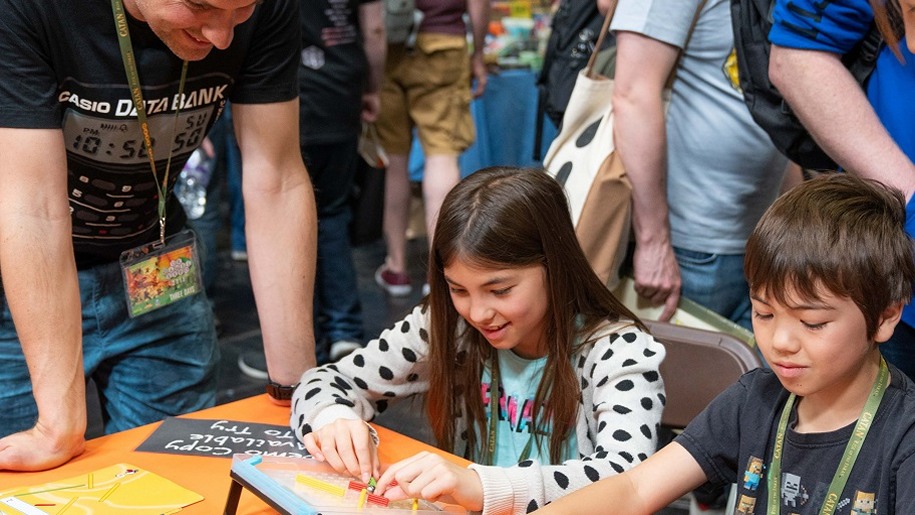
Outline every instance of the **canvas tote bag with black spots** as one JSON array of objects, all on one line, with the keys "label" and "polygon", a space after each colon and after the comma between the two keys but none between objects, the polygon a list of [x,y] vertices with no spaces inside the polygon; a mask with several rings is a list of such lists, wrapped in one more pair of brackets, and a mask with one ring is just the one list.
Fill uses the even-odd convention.
[{"label": "canvas tote bag with black spots", "polygon": [[[564,187],[569,201],[572,220],[579,241],[592,267],[603,282],[614,289],[619,281],[619,270],[628,246],[631,222],[631,185],[614,146],[613,135],[612,80],[594,72],[594,63],[597,52],[593,52],[587,66],[579,72],[557,136],[550,145],[543,163],[548,172]],[[607,33],[615,5],[615,1],[604,21],[596,48],[600,48]]]},{"label": "canvas tote bag with black spots", "polygon": [[[619,283],[619,272],[629,243],[631,224],[631,185],[614,144],[613,133],[614,114],[612,107],[614,81],[594,72],[595,51],[587,66],[579,73],[563,118],[559,133],[552,143],[543,161],[544,167],[565,189],[569,202],[572,219],[578,239],[593,269],[611,290]],[[605,18],[597,44],[599,49],[608,30],[617,2],[612,2]],[[670,90],[674,77],[672,72],[664,92],[665,111],[670,97]],[[699,3],[687,38],[688,42],[705,0]],[[679,65],[679,56],[673,70]]]}]

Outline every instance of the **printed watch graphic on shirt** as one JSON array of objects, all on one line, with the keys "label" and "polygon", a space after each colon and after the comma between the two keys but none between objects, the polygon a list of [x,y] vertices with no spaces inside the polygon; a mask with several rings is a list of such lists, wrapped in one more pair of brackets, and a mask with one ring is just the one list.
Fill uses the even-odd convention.
[{"label": "printed watch graphic on shirt", "polygon": [[[68,160],[68,186],[73,225],[73,238],[87,241],[129,238],[145,232],[158,223],[156,181],[150,169],[148,156],[136,111],[126,85],[117,87],[64,80],[57,97],[64,110],[62,128]],[[183,97],[179,99],[176,93],[178,83],[143,91],[159,181],[163,179],[167,161],[171,153],[169,187],[173,186],[185,161],[199,145],[225,105],[228,85],[226,78],[216,73],[188,80]],[[181,108],[176,120],[175,110]]]}]

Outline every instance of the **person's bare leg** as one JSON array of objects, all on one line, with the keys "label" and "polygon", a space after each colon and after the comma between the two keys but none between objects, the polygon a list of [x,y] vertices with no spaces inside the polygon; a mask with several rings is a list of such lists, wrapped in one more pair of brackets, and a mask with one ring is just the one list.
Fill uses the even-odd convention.
[{"label": "person's bare leg", "polygon": [[435,225],[440,208],[446,195],[460,180],[460,172],[457,155],[426,155],[426,160],[422,185],[426,225],[429,243],[431,246]]},{"label": "person's bare leg", "polygon": [[408,155],[396,154],[391,154],[385,176],[385,187],[383,221],[383,231],[387,250],[386,265],[389,270],[396,273],[406,273],[407,269],[406,252],[406,231],[408,226],[410,199],[411,194],[408,167]]}]

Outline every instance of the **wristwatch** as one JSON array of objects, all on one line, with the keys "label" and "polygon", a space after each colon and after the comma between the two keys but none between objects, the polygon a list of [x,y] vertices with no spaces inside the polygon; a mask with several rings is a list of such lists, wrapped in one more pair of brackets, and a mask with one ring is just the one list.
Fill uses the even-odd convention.
[{"label": "wristwatch", "polygon": [[290,401],[294,391],[298,384],[290,385],[282,385],[273,381],[268,378],[268,382],[266,386],[266,393],[275,400],[280,401]]}]

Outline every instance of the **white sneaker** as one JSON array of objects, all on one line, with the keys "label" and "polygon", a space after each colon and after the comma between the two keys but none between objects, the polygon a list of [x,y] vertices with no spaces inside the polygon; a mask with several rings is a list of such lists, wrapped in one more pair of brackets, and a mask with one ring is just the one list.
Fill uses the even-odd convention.
[{"label": "white sneaker", "polygon": [[251,349],[243,351],[239,354],[237,362],[240,371],[245,375],[254,379],[267,380],[269,376],[268,375],[265,356],[263,351],[259,349]]},{"label": "white sneaker", "polygon": [[232,250],[230,254],[232,260],[234,261],[243,262],[248,260],[248,255],[246,250]]},{"label": "white sneaker", "polygon": [[425,296],[429,295],[430,291],[430,287],[429,283],[424,283],[422,287],[422,294],[425,298]]},{"label": "white sneaker", "polygon": [[330,361],[335,362],[356,350],[363,347],[361,343],[353,340],[338,340],[340,341],[333,342],[330,347],[329,356]]}]

